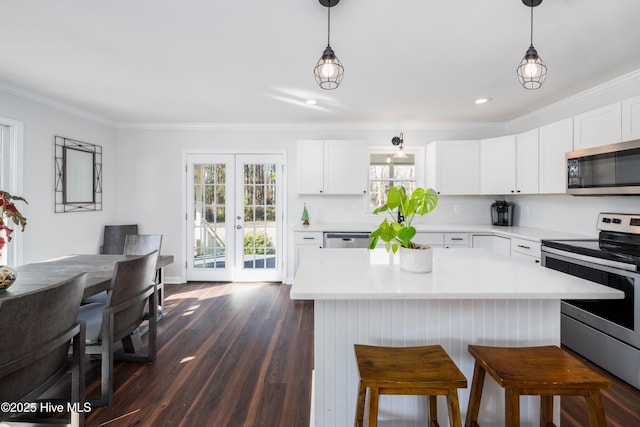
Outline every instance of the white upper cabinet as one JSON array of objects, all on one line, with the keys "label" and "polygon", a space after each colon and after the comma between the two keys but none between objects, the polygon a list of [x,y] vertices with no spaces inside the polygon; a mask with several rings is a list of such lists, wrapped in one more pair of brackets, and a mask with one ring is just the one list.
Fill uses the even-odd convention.
[{"label": "white upper cabinet", "polygon": [[622,101],[622,141],[629,141],[637,139],[640,139],[640,96]]},{"label": "white upper cabinet", "polygon": [[586,113],[574,116],[574,150],[578,150],[610,144],[617,143],[622,141],[622,128],[621,124],[622,118],[622,112],[621,101]]},{"label": "white upper cabinet", "polygon": [[320,140],[303,140],[297,142],[297,192],[303,194],[321,194],[324,190],[324,141]]},{"label": "white upper cabinet", "polygon": [[475,140],[456,141],[435,141],[427,144],[427,186],[433,188],[441,195],[475,195],[480,194],[480,140]]},{"label": "white upper cabinet", "polygon": [[515,135],[499,137],[481,140],[481,193],[486,194],[508,194],[516,192],[516,139]]},{"label": "white upper cabinet", "polygon": [[534,194],[538,192],[539,161],[538,148],[538,129],[519,134],[481,140],[481,188],[483,194]]},{"label": "white upper cabinet", "polygon": [[568,118],[539,128],[539,160],[540,164],[539,173],[539,193],[566,193],[567,170],[566,167],[566,153],[573,150],[573,118]]},{"label": "white upper cabinet", "polygon": [[367,194],[367,156],[366,145],[364,141],[339,140],[302,140],[297,142],[297,192],[301,194]]},{"label": "white upper cabinet", "polygon": [[538,128],[516,135],[516,193],[525,194],[537,194],[539,190],[539,170],[540,166],[539,157],[539,131]]}]

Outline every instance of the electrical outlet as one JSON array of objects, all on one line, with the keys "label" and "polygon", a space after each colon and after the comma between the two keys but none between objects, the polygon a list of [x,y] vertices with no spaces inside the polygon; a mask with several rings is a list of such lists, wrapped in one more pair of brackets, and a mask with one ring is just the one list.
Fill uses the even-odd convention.
[{"label": "electrical outlet", "polygon": [[453,213],[455,214],[459,214],[460,212],[460,205],[455,204],[454,206],[453,204]]}]

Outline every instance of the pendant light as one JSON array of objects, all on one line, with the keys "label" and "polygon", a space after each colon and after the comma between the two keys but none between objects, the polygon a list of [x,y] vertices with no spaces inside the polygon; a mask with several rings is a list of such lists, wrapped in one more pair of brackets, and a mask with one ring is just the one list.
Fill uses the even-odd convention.
[{"label": "pendant light", "polygon": [[405,159],[408,158],[408,157],[404,150],[403,145],[403,133],[401,132],[399,136],[396,136],[392,138],[392,144],[395,146],[399,146],[399,150],[392,156],[395,158],[401,158]]},{"label": "pendant light", "polygon": [[340,84],[343,77],[344,69],[340,61],[339,61],[330,45],[330,9],[339,3],[339,0],[319,0],[322,5],[328,8],[328,43],[320,59],[314,69],[314,73],[316,81],[322,89],[329,90],[337,88]]},{"label": "pendant light", "polygon": [[542,0],[522,0],[523,4],[531,8],[531,39],[530,46],[517,69],[517,74],[520,82],[525,89],[534,90],[540,88],[546,79],[547,67],[538,54],[533,45],[533,8],[541,4]]}]

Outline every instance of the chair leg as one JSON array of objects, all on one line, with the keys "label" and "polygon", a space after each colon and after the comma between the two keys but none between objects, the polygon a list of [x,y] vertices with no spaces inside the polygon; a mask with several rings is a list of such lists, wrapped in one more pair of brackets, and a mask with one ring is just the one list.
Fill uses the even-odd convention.
[{"label": "chair leg", "polygon": [[518,391],[510,388],[505,388],[505,427],[520,427],[520,410],[519,401],[520,395]]},{"label": "chair leg", "polygon": [[354,427],[363,427],[364,414],[366,393],[366,388],[360,379],[357,398],[356,409],[356,413],[354,423]]},{"label": "chair leg", "polygon": [[553,396],[546,395],[542,395],[540,398],[540,427],[547,427],[551,422],[553,425]]},{"label": "chair leg", "polygon": [[467,412],[465,420],[465,427],[473,427],[477,425],[477,423],[482,393],[485,375],[485,371],[477,361],[475,363],[469,399]]},{"label": "chair leg", "polygon": [[587,402],[590,423],[590,427],[606,427],[606,421],[601,394],[599,389],[594,389],[589,391],[589,394],[585,398]]},{"label": "chair leg", "polygon": [[450,424],[451,427],[462,427],[462,422],[461,417],[460,406],[458,396],[457,389],[450,389],[447,398],[448,407]]},{"label": "chair leg", "polygon": [[370,408],[369,409],[369,414],[368,427],[377,427],[378,410],[379,398],[379,389],[374,387],[373,388],[369,388],[370,392],[369,401]]}]

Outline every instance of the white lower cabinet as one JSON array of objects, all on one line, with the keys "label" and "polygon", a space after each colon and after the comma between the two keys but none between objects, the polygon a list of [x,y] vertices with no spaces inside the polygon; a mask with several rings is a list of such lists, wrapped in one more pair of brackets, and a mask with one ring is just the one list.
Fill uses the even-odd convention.
[{"label": "white lower cabinet", "polygon": [[540,263],[541,255],[541,244],[538,242],[517,238],[511,238],[511,257],[523,259],[536,263]]},{"label": "white lower cabinet", "polygon": [[299,264],[302,252],[307,249],[312,248],[323,248],[323,232],[295,232],[295,241],[294,252],[295,256],[294,263],[294,274],[297,269]]},{"label": "white lower cabinet", "polygon": [[468,233],[444,233],[444,246],[447,248],[464,248],[469,247],[470,240]]},{"label": "white lower cabinet", "polygon": [[436,247],[444,247],[444,233],[421,232],[417,232],[413,239],[414,243],[427,246]]},{"label": "white lower cabinet", "polygon": [[511,256],[511,239],[506,237],[490,235],[472,235],[472,248],[483,248],[490,249],[499,254],[507,256]]}]

